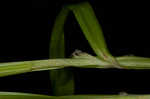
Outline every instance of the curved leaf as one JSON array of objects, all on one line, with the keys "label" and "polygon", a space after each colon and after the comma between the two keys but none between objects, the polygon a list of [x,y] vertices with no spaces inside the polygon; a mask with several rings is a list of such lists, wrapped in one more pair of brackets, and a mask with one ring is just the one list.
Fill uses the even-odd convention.
[{"label": "curved leaf", "polygon": [[[56,23],[55,21],[54,27],[52,31],[50,45],[50,58],[64,58],[65,56],[65,48],[64,31],[64,24],[67,17],[69,11],[68,10],[63,8],[60,13],[56,18]],[[74,93],[74,85],[73,72],[71,70],[67,69],[59,69],[57,70],[51,70],[50,72],[50,76],[53,95],[69,95]]]}]

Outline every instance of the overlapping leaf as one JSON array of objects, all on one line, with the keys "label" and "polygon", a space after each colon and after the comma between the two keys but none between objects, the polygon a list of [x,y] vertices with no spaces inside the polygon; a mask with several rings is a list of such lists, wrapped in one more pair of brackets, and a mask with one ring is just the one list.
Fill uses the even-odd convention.
[{"label": "overlapping leaf", "polygon": [[[54,26],[51,37],[50,48],[50,58],[64,58],[65,56],[65,48],[64,31],[64,25],[66,18],[68,14],[68,10],[66,9],[62,9],[62,10],[58,16],[57,15],[56,21],[54,25]],[[50,73],[51,84],[53,92],[53,95],[64,95],[73,94],[74,92],[74,85],[73,74],[70,70],[66,69],[59,69],[57,70],[51,70]]]},{"label": "overlapping leaf", "polygon": [[82,30],[86,38],[98,57],[102,60],[104,60],[111,63],[112,64],[117,67],[120,68],[119,64],[118,63],[115,58],[111,55],[107,47],[103,34],[102,29],[97,19],[91,6],[88,2],[83,2],[85,3],[80,3],[82,4],[68,6],[68,8],[72,10]]}]

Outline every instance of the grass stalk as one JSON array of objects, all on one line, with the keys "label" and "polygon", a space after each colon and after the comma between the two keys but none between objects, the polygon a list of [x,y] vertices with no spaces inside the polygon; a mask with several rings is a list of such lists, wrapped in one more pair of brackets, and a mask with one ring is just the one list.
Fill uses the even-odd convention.
[{"label": "grass stalk", "polygon": [[[67,67],[71,67],[88,68],[116,68],[113,65],[106,61],[100,59],[94,56],[92,56],[88,54],[79,56],[75,58],[61,59],[56,59],[38,60],[30,61],[16,62],[0,63],[0,77],[4,77],[5,76],[19,74],[28,72],[37,71],[49,70],[60,69]],[[124,68],[129,69],[150,69],[150,58],[139,57],[133,56],[123,56],[121,57],[116,57],[117,60]]]}]

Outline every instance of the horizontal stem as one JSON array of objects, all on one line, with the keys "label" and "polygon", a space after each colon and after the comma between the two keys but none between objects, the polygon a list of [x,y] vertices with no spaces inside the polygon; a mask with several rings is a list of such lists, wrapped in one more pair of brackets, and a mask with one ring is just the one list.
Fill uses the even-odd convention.
[{"label": "horizontal stem", "polygon": [[125,95],[93,95],[95,94],[91,95],[93,94],[89,95],[91,94],[85,95],[78,95],[62,96],[49,96],[45,95],[33,94],[23,93],[7,92],[0,92],[0,99],[5,99],[3,98],[8,99],[14,99],[12,98],[17,99],[149,99],[150,97],[149,93],[148,95],[133,95],[129,94]]},{"label": "horizontal stem", "polygon": [[[55,69],[59,69],[67,67],[72,67],[89,68],[116,68],[113,65],[105,61],[103,61],[93,56],[87,55],[89,56],[80,56],[75,58],[61,59],[56,59],[40,60],[26,61],[20,62],[16,62],[0,63],[0,77],[4,77],[5,76],[17,74],[29,72],[36,71],[50,70]],[[119,64],[121,64],[123,68],[128,69],[150,69],[150,58],[146,58],[133,56],[123,56],[121,57],[116,57],[117,60]]]}]

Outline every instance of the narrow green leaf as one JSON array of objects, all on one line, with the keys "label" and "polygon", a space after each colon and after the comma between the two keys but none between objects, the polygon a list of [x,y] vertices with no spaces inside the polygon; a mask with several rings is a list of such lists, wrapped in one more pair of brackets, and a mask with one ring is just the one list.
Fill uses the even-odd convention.
[{"label": "narrow green leaf", "polygon": [[[66,9],[62,9],[62,10],[58,16],[57,15],[56,21],[54,25],[54,26],[51,37],[50,48],[50,58],[64,58],[65,56],[65,48],[64,31],[64,23],[68,14],[68,10]],[[54,70],[50,71],[50,76],[51,82],[53,93],[53,95],[70,95],[74,93],[74,83],[73,72],[69,69],[57,69],[59,70]]]},{"label": "narrow green leaf", "polygon": [[115,58],[111,55],[107,48],[106,43],[104,39],[103,33],[100,25],[98,22],[98,21],[91,6],[88,2],[85,2],[80,4],[68,6],[68,8],[72,10],[82,30],[85,36],[89,42],[89,43],[99,58],[111,63],[115,66],[119,68],[121,67],[119,65]]},{"label": "narrow green leaf", "polygon": [[8,92],[0,92],[0,99],[57,99],[51,96],[41,95],[34,94],[22,93]]},{"label": "narrow green leaf", "polygon": [[63,96],[50,96],[42,95],[34,94],[22,93],[6,92],[0,92],[0,99],[149,99],[150,97],[150,95],[124,95],[126,96],[118,95],[79,95]]},{"label": "narrow green leaf", "polygon": [[120,95],[76,95],[72,96],[63,96],[58,99],[149,99],[150,97],[150,95],[128,95],[124,96]]}]

